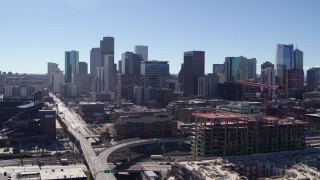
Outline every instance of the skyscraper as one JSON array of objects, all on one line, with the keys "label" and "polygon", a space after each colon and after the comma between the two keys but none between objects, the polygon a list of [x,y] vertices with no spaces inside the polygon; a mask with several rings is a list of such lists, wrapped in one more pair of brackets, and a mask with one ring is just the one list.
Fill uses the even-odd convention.
[{"label": "skyscraper", "polygon": [[79,73],[79,52],[77,51],[71,50],[73,51],[66,51],[65,54],[65,82],[67,83],[72,81],[72,75],[75,74]]},{"label": "skyscraper", "polygon": [[96,76],[97,78],[97,70],[96,72],[97,67],[101,67],[101,55],[100,48],[92,48],[90,52],[90,76],[95,78]]},{"label": "skyscraper", "polygon": [[303,70],[303,52],[301,50],[297,49],[295,49],[294,54],[294,68],[298,70]]},{"label": "skyscraper", "polygon": [[73,77],[73,82],[74,84],[78,84],[79,86],[79,92],[82,94],[89,94],[90,90],[90,78],[89,74],[83,74],[85,73],[81,74],[80,73],[78,74],[74,74]]},{"label": "skyscraper", "polygon": [[163,88],[168,88],[169,70],[169,66],[168,61],[157,61],[153,60],[151,61],[142,61],[141,64],[141,85],[142,87]]},{"label": "skyscraper", "polygon": [[134,53],[137,54],[141,55],[144,61],[148,61],[148,46],[138,45],[137,46],[136,44]]},{"label": "skyscraper", "polygon": [[294,49],[292,44],[287,45],[283,44],[277,44],[276,55],[276,74],[280,81],[280,85],[285,85],[286,77],[286,70],[289,69],[294,68]]},{"label": "skyscraper", "polygon": [[104,67],[104,61],[105,63],[104,59],[105,55],[113,55],[114,57],[114,37],[103,37],[103,40],[100,41],[100,48],[101,58],[100,56],[101,60],[101,67]]},{"label": "skyscraper", "polygon": [[133,53],[134,52],[126,52],[122,54],[121,67],[121,73],[127,75],[132,75],[134,79],[134,83],[136,84],[140,84],[141,67],[141,63],[143,60],[141,55]]},{"label": "skyscraper", "polygon": [[213,64],[213,74],[223,74],[224,72],[224,64]]},{"label": "skyscraper", "polygon": [[85,62],[79,62],[79,74],[88,74],[88,64]]},{"label": "skyscraper", "polygon": [[186,96],[197,95],[198,93],[198,78],[204,76],[205,56],[205,52],[203,51],[190,51],[184,53],[184,61],[182,71],[183,69],[182,76],[182,81],[183,95]]},{"label": "skyscraper", "polygon": [[[270,87],[276,86],[276,75],[275,70],[272,65],[270,65],[265,68],[261,69],[261,79],[260,77],[261,84],[266,84]],[[269,98],[273,98],[275,94],[275,89],[271,88],[268,88],[268,96]]]},{"label": "skyscraper", "polygon": [[104,90],[106,92],[115,92],[116,86],[116,67],[114,63],[114,56],[110,54],[105,54],[107,55],[104,55]]},{"label": "skyscraper", "polygon": [[299,91],[301,92],[303,91],[304,83],[304,71],[300,69],[292,68],[293,69],[288,69],[286,72],[286,83],[285,85],[286,89],[286,93],[287,97],[291,97],[294,98]]},{"label": "skyscraper", "polygon": [[255,80],[256,78],[256,58],[247,59],[246,57],[241,56],[239,57],[227,57],[226,56],[224,66],[225,64],[224,72],[226,80],[227,81],[246,80]]},{"label": "skyscraper", "polygon": [[218,92],[218,87],[219,79],[218,74],[214,73],[216,74],[209,74],[205,76],[201,77],[199,77],[198,84],[198,94],[199,96],[208,97],[213,97],[217,96]]},{"label": "skyscraper", "polygon": [[53,79],[52,81],[53,76],[52,78],[53,73],[59,70],[58,65],[58,64],[50,62],[48,62],[47,72],[48,76],[48,85],[49,89],[53,89]]},{"label": "skyscraper", "polygon": [[307,91],[312,92],[310,91],[315,91],[320,89],[320,68],[309,68],[311,69],[307,70]]},{"label": "skyscraper", "polygon": [[60,84],[63,84],[64,82],[64,78],[63,71],[58,70],[52,73],[52,88],[53,92],[57,92],[58,94],[59,90]]},{"label": "skyscraper", "polygon": [[122,74],[122,60],[119,60],[118,63],[118,69],[117,73],[120,74]]},{"label": "skyscraper", "polygon": [[270,63],[272,62],[267,61],[262,64],[261,65],[261,69],[267,69],[269,67],[272,69],[274,69],[274,64]]},{"label": "skyscraper", "polygon": [[122,74],[138,76],[140,75],[141,63],[142,60],[143,62],[142,56],[134,53],[132,52],[126,52],[122,54],[122,58],[121,60],[122,66],[121,64],[122,71],[121,69]]}]

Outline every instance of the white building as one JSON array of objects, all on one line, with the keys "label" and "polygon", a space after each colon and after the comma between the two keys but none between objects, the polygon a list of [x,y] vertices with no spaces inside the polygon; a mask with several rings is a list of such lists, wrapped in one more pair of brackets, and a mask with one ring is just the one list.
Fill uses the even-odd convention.
[{"label": "white building", "polygon": [[140,54],[143,58],[144,61],[148,61],[148,46],[141,45],[137,45],[136,44],[134,53],[136,54]]},{"label": "white building", "polygon": [[3,99],[12,100],[32,100],[34,99],[34,95],[33,94],[36,90],[36,88],[31,86],[5,86],[4,88],[4,92]]},{"label": "white building", "polygon": [[53,92],[59,92],[59,88],[61,83],[64,83],[64,76],[63,71],[56,71],[52,73],[52,86],[53,84],[52,88]]},{"label": "white building", "polygon": [[114,57],[113,55],[107,54],[108,55],[104,55],[104,91],[107,92],[115,92],[116,86],[116,70],[114,62]]},{"label": "white building", "polygon": [[47,68],[48,78],[48,87],[51,89],[53,89],[53,78],[52,76],[54,72],[59,71],[60,71],[58,67],[58,64],[50,62],[49,61],[47,65],[48,70]]},{"label": "white building", "polygon": [[224,111],[243,114],[250,116],[258,116],[262,115],[263,107],[261,106],[253,106],[248,103],[250,102],[244,101],[237,102],[236,100],[236,102],[232,102],[229,104],[221,105],[217,106],[217,109]]},{"label": "white building", "polygon": [[[261,75],[260,80],[261,78],[261,84],[266,84],[270,87],[272,87],[276,86],[276,73],[275,69],[270,68],[272,67],[268,67],[265,69],[261,69]],[[275,94],[275,89],[273,88],[269,88],[268,92],[268,96],[271,98],[274,98]]]}]

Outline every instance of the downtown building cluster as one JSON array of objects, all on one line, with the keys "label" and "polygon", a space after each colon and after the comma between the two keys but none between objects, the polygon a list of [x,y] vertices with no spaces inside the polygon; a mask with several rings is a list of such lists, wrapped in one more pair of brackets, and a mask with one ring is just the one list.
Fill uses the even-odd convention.
[{"label": "downtown building cluster", "polygon": [[[167,61],[148,60],[148,46],[136,46],[134,52],[123,52],[120,60],[116,63],[114,57],[114,37],[104,37],[100,42],[100,47],[91,49],[90,54],[90,75],[88,72],[88,64],[84,62],[79,62],[79,51],[69,51],[65,52],[65,73],[61,72],[56,63],[48,63],[49,87],[62,96],[74,98],[83,94],[87,95],[90,94],[93,99],[99,101],[99,97],[103,100],[107,99],[109,100],[128,101],[143,105],[149,104],[154,106],[165,107],[168,102],[180,97],[189,97],[222,98],[228,100],[257,100],[255,93],[262,93],[261,88],[244,87],[236,81],[247,81],[260,83],[269,86],[268,93],[269,99],[280,98],[295,98],[302,99],[302,94],[308,91],[312,91],[317,90],[319,77],[318,68],[310,68],[307,72],[307,79],[303,69],[303,51],[294,48],[292,44],[278,44],[276,50],[276,55],[275,64],[268,61],[261,64],[261,71],[259,77],[257,70],[257,58],[247,58],[243,56],[235,57],[226,57],[223,64],[213,64],[212,73],[205,74],[205,51],[188,51],[183,54],[183,62],[177,78],[178,82],[170,77],[169,65]],[[274,87],[279,86],[278,90]]]},{"label": "downtown building cluster", "polygon": [[[259,153],[275,153],[285,151],[303,150],[309,147],[318,147],[314,139],[319,140],[320,134],[313,131],[320,129],[319,117],[314,109],[320,107],[320,96],[318,92],[312,92],[319,90],[320,73],[319,68],[309,68],[306,79],[303,69],[303,52],[292,45],[278,44],[276,48],[276,58],[274,64],[268,61],[261,64],[261,74],[257,76],[257,58],[237,57],[226,57],[223,64],[212,64],[212,73],[205,74],[205,51],[188,51],[183,53],[183,62],[178,76],[174,79],[170,74],[168,61],[148,60],[148,46],[136,46],[134,52],[124,52],[118,62],[115,61],[115,39],[111,37],[104,37],[100,42],[100,47],[92,48],[90,52],[90,64],[79,61],[79,52],[74,50],[65,52],[65,71],[61,71],[56,63],[48,63],[48,89],[57,94],[66,102],[70,102],[67,106],[76,108],[78,113],[87,123],[113,122],[115,126],[114,140],[121,140],[131,138],[158,138],[182,136],[192,136],[192,155],[194,159],[241,156]],[[3,80],[4,99],[9,100],[34,99],[36,89],[30,80],[15,79],[2,74],[0,78],[0,84]],[[231,173],[230,176],[239,178],[243,175],[253,178],[272,176],[267,174],[257,175],[264,169],[254,162],[234,163],[227,168],[238,173]],[[194,166],[188,162],[177,163],[173,169],[176,178],[182,175],[191,174],[199,175],[202,167]],[[281,167],[277,173],[269,173],[275,175],[284,175]],[[51,137],[49,129],[44,125],[46,132],[41,132]],[[243,166],[248,169],[249,175],[240,168]],[[192,167],[199,167],[197,173],[193,172]],[[225,167],[220,173],[230,173]],[[45,111],[38,114],[48,113],[48,118],[51,112]],[[34,107],[22,106],[28,110]],[[204,179],[203,173],[198,179]],[[5,127],[15,127],[9,124]],[[78,102],[83,100],[92,102]],[[17,105],[14,110],[20,109]],[[51,122],[43,120],[44,123]]]}]

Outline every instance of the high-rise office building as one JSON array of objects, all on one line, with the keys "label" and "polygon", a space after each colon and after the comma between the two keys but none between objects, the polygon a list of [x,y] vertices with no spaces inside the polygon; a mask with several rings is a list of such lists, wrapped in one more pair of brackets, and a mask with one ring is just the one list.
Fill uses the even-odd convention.
[{"label": "high-rise office building", "polygon": [[205,56],[205,52],[203,51],[190,51],[184,53],[184,61],[182,71],[182,73],[181,73],[183,77],[181,78],[182,82],[183,94],[185,96],[197,95],[198,93],[198,78],[204,76]]},{"label": "high-rise office building", "polygon": [[261,69],[267,69],[269,67],[272,69],[274,69],[274,64],[270,63],[272,62],[267,61],[262,64],[261,65]]},{"label": "high-rise office building", "polygon": [[0,88],[4,86],[5,84],[5,75],[4,75],[0,73]]},{"label": "high-rise office building", "polygon": [[53,89],[52,87],[53,92],[57,92],[58,94],[59,90],[60,84],[64,83],[64,78],[63,71],[58,70],[58,71],[53,72],[52,75],[52,81]]},{"label": "high-rise office building", "polygon": [[201,77],[199,77],[198,84],[198,95],[204,97],[213,97],[217,96],[218,92],[218,88],[219,78],[217,74],[208,74],[208,75]]},{"label": "high-rise office building", "polygon": [[134,53],[137,54],[141,55],[143,59],[143,61],[148,61],[148,46],[138,45],[137,46],[136,44]]},{"label": "high-rise office building", "polygon": [[117,74],[122,74],[122,60],[119,60],[118,63],[118,69]]},{"label": "high-rise office building", "polygon": [[76,98],[80,96],[79,85],[80,84],[68,83],[62,83],[61,85],[60,83],[59,91],[59,95],[62,97],[72,98]]},{"label": "high-rise office building", "polygon": [[113,55],[114,57],[114,37],[103,37],[103,40],[100,41],[100,49],[101,57],[100,55],[101,61],[101,67],[104,67],[105,57],[105,55]]},{"label": "high-rise office building", "polygon": [[312,91],[316,91],[320,89],[320,68],[309,68],[311,69],[307,70],[307,91],[311,92]]},{"label": "high-rise office building", "polygon": [[294,48],[292,44],[287,45],[283,44],[277,44],[276,55],[276,74],[280,81],[280,85],[285,85],[286,77],[286,70],[293,68],[294,68]]},{"label": "high-rise office building", "polygon": [[52,89],[53,88],[53,84],[52,77],[53,79],[52,75],[54,72],[59,71],[58,64],[50,62],[48,62],[47,70],[48,78],[48,85],[49,89]]},{"label": "high-rise office building", "polygon": [[90,93],[100,93],[104,90],[102,88],[102,84],[103,84],[101,79],[99,78],[93,78],[95,79],[91,79],[90,88]]},{"label": "high-rise office building", "polygon": [[121,98],[127,100],[131,100],[133,103],[134,99],[134,79],[132,75],[118,74],[117,75],[117,98]]},{"label": "high-rise office building", "polygon": [[65,54],[65,82],[67,83],[72,81],[72,75],[75,74],[79,73],[79,52],[77,51],[71,50],[73,51],[66,51]]},{"label": "high-rise office building", "polygon": [[211,73],[216,74],[223,74],[224,72],[224,64],[213,64],[213,72]]},{"label": "high-rise office building", "polygon": [[298,92],[302,92],[303,91],[304,83],[304,72],[302,69],[298,69],[292,68],[293,69],[288,69],[286,72],[286,83],[285,85],[286,89],[286,93],[287,97],[291,97],[294,98]]},{"label": "high-rise office building", "polygon": [[96,70],[97,74],[97,78],[101,79],[102,81],[104,78],[104,67],[97,67]]},{"label": "high-rise office building", "polygon": [[162,88],[168,88],[168,81],[170,73],[169,72],[169,66],[168,61],[157,61],[153,60],[151,61],[142,61],[141,64],[141,86],[143,87]]},{"label": "high-rise office building", "polygon": [[[266,84],[269,86],[267,87],[272,87],[276,86],[276,73],[274,67],[270,65],[265,68],[261,69],[261,76],[260,80],[261,84]],[[275,89],[271,88],[269,88],[268,91],[268,97],[270,98],[274,98],[275,93]]]},{"label": "high-rise office building", "polygon": [[79,62],[79,74],[88,74],[88,64],[85,62]]},{"label": "high-rise office building", "polygon": [[303,70],[303,52],[301,50],[297,49],[295,49],[294,54],[294,68],[298,70]]},{"label": "high-rise office building", "polygon": [[95,78],[96,76],[97,78],[97,73],[96,69],[97,67],[101,67],[101,55],[100,48],[92,48],[90,52],[90,76]]},{"label": "high-rise office building", "polygon": [[224,72],[226,80],[227,81],[246,80],[255,80],[256,78],[256,58],[248,59],[245,57],[241,56],[239,57],[227,57],[226,56],[224,66],[225,64]]},{"label": "high-rise office building", "polygon": [[106,54],[105,56],[104,54],[104,82],[103,87],[104,85],[104,91],[107,92],[115,92],[116,86],[116,67],[114,63],[114,56],[110,54]]},{"label": "high-rise office building", "polygon": [[73,77],[73,82],[74,84],[78,84],[79,86],[79,92],[82,94],[89,94],[90,90],[90,78],[89,74],[75,74]]},{"label": "high-rise office building", "polygon": [[134,84],[138,85],[139,83],[140,85],[141,66],[141,63],[143,60],[141,55],[133,53],[134,52],[126,52],[122,54],[121,67],[121,73],[125,75],[132,75],[134,79]]},{"label": "high-rise office building", "polygon": [[121,59],[122,66],[121,64],[122,71],[121,69],[122,74],[137,76],[139,76],[141,71],[141,61],[143,61],[142,56],[138,54],[136,54],[132,52],[126,52],[122,54],[122,61]]}]

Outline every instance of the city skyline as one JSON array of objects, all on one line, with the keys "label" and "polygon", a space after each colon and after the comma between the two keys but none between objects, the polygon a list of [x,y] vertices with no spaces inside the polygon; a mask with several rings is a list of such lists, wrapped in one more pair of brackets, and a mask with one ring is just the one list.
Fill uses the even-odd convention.
[{"label": "city skyline", "polygon": [[[224,62],[225,57],[240,56],[257,59],[257,73],[260,74],[260,65],[267,60],[275,64],[277,44],[291,44],[304,52],[304,70],[320,65],[317,60],[320,55],[317,46],[320,24],[317,20],[320,14],[317,10],[320,4],[318,1],[301,2],[297,1],[272,1],[264,2],[246,1],[242,2],[232,1],[220,2],[214,1],[190,2],[180,1],[151,2],[142,0],[133,2],[129,1],[113,2],[108,2],[96,0],[91,1],[85,0],[80,1],[69,0],[56,2],[28,1],[28,3],[21,1],[5,1],[0,3],[0,25],[5,28],[0,28],[0,58],[2,65],[1,71],[24,73],[46,73],[47,62],[57,63],[61,69],[65,69],[64,64],[64,52],[71,49],[79,51],[79,61],[87,62],[90,67],[90,50],[99,46],[99,42],[103,37],[110,36],[114,37],[115,44],[114,61],[116,62],[121,59],[121,54],[127,51],[133,52],[136,45],[147,45],[149,60],[169,61],[170,67],[170,73],[177,74],[183,62],[183,52],[197,50],[205,51],[205,73],[212,73],[212,64],[220,64]],[[31,66],[26,66],[26,62]]]}]

